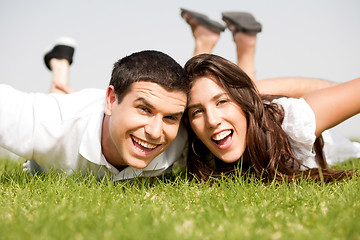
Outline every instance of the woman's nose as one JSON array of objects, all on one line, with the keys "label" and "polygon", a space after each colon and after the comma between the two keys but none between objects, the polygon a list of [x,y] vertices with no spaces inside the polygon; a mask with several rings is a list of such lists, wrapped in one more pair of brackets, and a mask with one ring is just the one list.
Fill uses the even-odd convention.
[{"label": "woman's nose", "polygon": [[213,128],[217,127],[221,122],[221,118],[219,113],[216,110],[212,109],[208,109],[207,111],[206,118],[206,122],[208,127]]}]

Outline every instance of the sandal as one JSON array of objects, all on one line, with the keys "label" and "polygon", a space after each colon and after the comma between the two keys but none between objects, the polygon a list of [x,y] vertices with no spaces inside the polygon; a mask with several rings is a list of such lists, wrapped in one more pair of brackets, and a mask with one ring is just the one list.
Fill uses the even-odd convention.
[{"label": "sandal", "polygon": [[231,24],[235,26],[235,30],[230,30],[234,33],[238,32],[251,33],[257,33],[261,32],[262,28],[261,24],[255,20],[255,18],[250,13],[244,12],[223,12],[222,15],[225,22],[227,21],[231,23]]},{"label": "sandal", "polygon": [[189,14],[192,18],[196,19],[199,23],[200,24],[206,27],[212,31],[218,33],[222,32],[225,30],[225,26],[224,26],[220,23],[210,19],[207,16],[197,12],[191,11],[181,8],[181,16],[184,12],[185,13]]}]

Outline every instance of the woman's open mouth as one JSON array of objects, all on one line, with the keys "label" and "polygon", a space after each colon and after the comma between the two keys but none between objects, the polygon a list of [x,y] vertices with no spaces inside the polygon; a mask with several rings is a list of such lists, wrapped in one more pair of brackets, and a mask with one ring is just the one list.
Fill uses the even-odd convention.
[{"label": "woman's open mouth", "polygon": [[233,130],[225,130],[217,134],[213,135],[212,140],[220,149],[224,149],[228,148],[231,144],[232,142]]}]

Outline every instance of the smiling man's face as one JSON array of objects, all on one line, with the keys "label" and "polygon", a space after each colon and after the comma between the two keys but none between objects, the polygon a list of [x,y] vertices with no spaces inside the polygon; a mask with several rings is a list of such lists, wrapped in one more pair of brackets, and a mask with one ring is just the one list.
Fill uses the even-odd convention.
[{"label": "smiling man's face", "polygon": [[108,87],[105,106],[105,114],[102,131],[102,145],[103,153],[108,162],[117,167],[131,166],[140,169],[145,168],[152,160],[166,149],[175,138],[178,131],[181,118],[186,106],[186,93],[179,91],[168,91],[160,85],[156,83],[147,81],[134,82],[130,87],[130,91],[125,95],[120,103],[118,103],[118,98],[112,85]]}]

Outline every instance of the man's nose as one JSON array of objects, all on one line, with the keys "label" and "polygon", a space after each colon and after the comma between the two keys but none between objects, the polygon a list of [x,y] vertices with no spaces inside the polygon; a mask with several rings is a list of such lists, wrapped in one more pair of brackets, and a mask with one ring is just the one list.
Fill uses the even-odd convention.
[{"label": "man's nose", "polygon": [[161,116],[156,116],[152,118],[151,118],[149,122],[145,127],[145,132],[153,139],[159,139],[161,136],[163,132],[163,124]]}]

